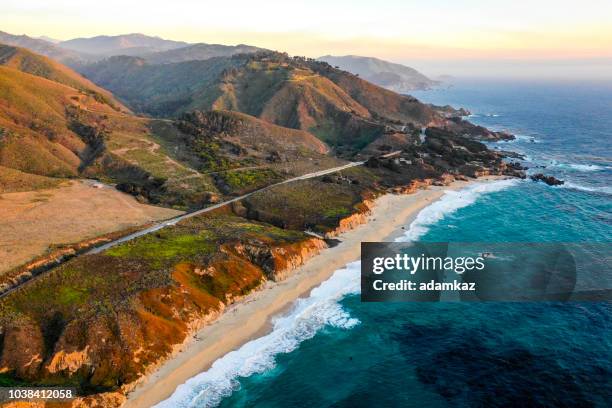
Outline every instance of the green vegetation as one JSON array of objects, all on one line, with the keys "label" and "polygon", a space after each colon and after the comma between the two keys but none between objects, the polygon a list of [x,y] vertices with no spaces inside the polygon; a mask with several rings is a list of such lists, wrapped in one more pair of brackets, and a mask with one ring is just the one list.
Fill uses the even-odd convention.
[{"label": "green vegetation", "polygon": [[284,227],[298,230],[311,229],[321,232],[326,232],[336,227],[340,219],[356,211],[356,205],[362,201],[361,188],[345,184],[326,183],[316,180],[305,180],[298,182],[278,186],[269,191],[257,193],[245,200],[245,204],[260,220]]},{"label": "green vegetation", "polygon": [[137,240],[110,249],[105,253],[109,256],[124,258],[144,259],[150,261],[153,267],[159,267],[168,262],[176,262],[192,260],[195,258],[211,254],[216,247],[214,239],[216,238],[210,231],[204,231],[194,234],[184,234],[174,235],[174,231],[166,230],[159,231],[159,232],[145,236]]},{"label": "green vegetation", "polygon": [[223,172],[221,176],[227,185],[229,185],[232,190],[237,190],[241,191],[247,189],[252,190],[277,181],[281,179],[281,176],[271,169],[253,169],[251,170],[240,170]]}]

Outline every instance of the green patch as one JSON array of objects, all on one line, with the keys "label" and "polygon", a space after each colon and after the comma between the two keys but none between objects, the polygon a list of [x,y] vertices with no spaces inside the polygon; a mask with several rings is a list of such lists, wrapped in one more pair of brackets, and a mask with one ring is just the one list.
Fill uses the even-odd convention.
[{"label": "green patch", "polygon": [[7,373],[0,373],[0,387],[10,387],[27,386],[32,384],[15,378],[13,376]]},{"label": "green patch", "polygon": [[280,179],[280,175],[273,170],[269,169],[254,169],[250,170],[230,171],[223,174],[223,179],[232,189],[237,190],[244,189],[248,187],[258,187]]},{"label": "green patch", "polygon": [[165,230],[157,233],[147,235],[130,242],[111,248],[106,251],[106,255],[114,257],[124,258],[145,259],[150,261],[152,265],[158,267],[167,262],[167,261],[178,262],[198,256],[206,255],[212,253],[216,247],[214,240],[215,236],[208,231],[202,231],[196,234],[185,234],[173,235],[175,230]]},{"label": "green patch", "polygon": [[57,298],[58,302],[63,303],[61,304],[68,305],[72,304],[83,303],[87,299],[88,291],[84,289],[67,286],[60,288]]},{"label": "green patch", "polygon": [[324,217],[331,218],[337,218],[346,216],[350,214],[351,212],[348,208],[344,207],[338,207],[334,208],[329,208],[324,210],[323,215]]}]

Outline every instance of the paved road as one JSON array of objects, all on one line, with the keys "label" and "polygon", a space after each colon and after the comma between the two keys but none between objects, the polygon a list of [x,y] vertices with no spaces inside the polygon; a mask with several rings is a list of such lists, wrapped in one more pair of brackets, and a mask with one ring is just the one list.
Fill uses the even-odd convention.
[{"label": "paved road", "polygon": [[209,212],[234,202],[239,201],[256,193],[281,185],[317,177],[347,169],[353,167],[362,165],[366,162],[361,161],[359,162],[352,162],[345,165],[306,174],[279,182],[231,199],[214,205],[167,220],[148,228],[139,231],[85,252],[85,254],[93,254],[102,252],[116,245],[133,239],[142,236],[146,235],[164,228],[168,226],[174,225],[180,221]]},{"label": "paved road", "polygon": [[[110,242],[102,246],[94,248],[78,256],[100,253],[107,249],[124,242],[146,235],[177,223],[182,220],[197,216],[214,210],[240,200],[257,193],[281,185],[317,177],[336,172],[353,167],[362,165],[366,162],[361,161],[359,162],[352,162],[345,165],[306,174],[279,182],[217,204],[170,219],[145,229]],[[34,281],[39,277],[54,269],[62,263],[60,263],[46,271],[38,274],[1,294],[0,299],[1,299],[18,290],[29,283]]]}]

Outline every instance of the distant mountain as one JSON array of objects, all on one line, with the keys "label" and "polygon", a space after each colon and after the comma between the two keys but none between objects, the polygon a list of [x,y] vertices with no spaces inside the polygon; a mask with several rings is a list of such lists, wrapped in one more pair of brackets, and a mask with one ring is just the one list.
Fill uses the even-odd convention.
[{"label": "distant mountain", "polygon": [[264,49],[252,46],[241,44],[235,46],[231,46],[216,44],[211,44],[199,43],[175,49],[148,54],[142,56],[146,61],[153,64],[162,64],[195,60],[204,60],[216,57],[225,57],[243,53],[251,53],[264,50]]},{"label": "distant mountain", "polygon": [[44,36],[36,37],[34,38],[49,42],[53,44],[57,44],[61,42],[61,40],[60,40],[46,36],[42,35]]},{"label": "distant mountain", "polygon": [[63,63],[70,63],[84,59],[84,57],[75,51],[64,49],[53,43],[42,39],[33,38],[26,35],[15,35],[0,31],[0,43],[13,46],[25,48],[36,53],[55,59]]},{"label": "distant mountain", "polygon": [[186,46],[190,44],[180,41],[165,40],[159,37],[153,37],[140,34],[126,34],[128,35],[106,36],[99,36],[88,38],[78,38],[60,42],[58,45],[63,48],[81,53],[91,54],[100,56],[127,55],[135,56],[174,49]]},{"label": "distant mountain", "polygon": [[341,69],[352,73],[359,76],[368,81],[398,93],[407,93],[414,90],[419,90],[428,89],[439,83],[430,79],[416,70],[412,68],[399,64],[389,62],[375,58],[349,55],[347,56],[334,56],[328,55],[319,58],[318,60],[326,62]]},{"label": "distant mountain", "polygon": [[143,58],[151,64],[162,64],[195,60],[202,60],[244,53],[251,53],[264,50],[257,47],[241,44],[234,46],[201,43],[191,44],[180,41],[175,41],[138,34],[132,34],[113,36],[101,36],[89,38],[80,38],[63,41],[44,36],[35,38],[24,35],[14,35],[0,31],[0,43],[24,48],[54,59],[79,71],[88,64],[113,56],[138,56]]}]

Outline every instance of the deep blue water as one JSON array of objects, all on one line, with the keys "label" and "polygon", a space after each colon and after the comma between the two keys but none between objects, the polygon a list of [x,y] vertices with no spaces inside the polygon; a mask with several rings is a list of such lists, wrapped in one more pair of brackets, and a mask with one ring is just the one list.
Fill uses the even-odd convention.
[{"label": "deep blue water", "polygon": [[[487,407],[612,406],[612,303],[593,303],[361,303],[358,294],[359,264],[350,264],[275,324],[274,332],[219,360],[213,368],[179,389],[167,406],[277,407]],[[534,170],[565,179],[567,186],[555,188],[529,181],[477,187],[444,197],[441,202],[424,210],[406,234],[428,241],[561,242],[612,242],[612,83],[577,83],[479,82],[460,82],[452,88],[418,93],[417,97],[427,102],[468,107],[474,114],[470,120],[492,128],[508,130],[521,136],[517,141],[492,145],[526,154],[528,167],[545,166]],[[612,256],[606,251],[596,254],[604,259]]]}]

